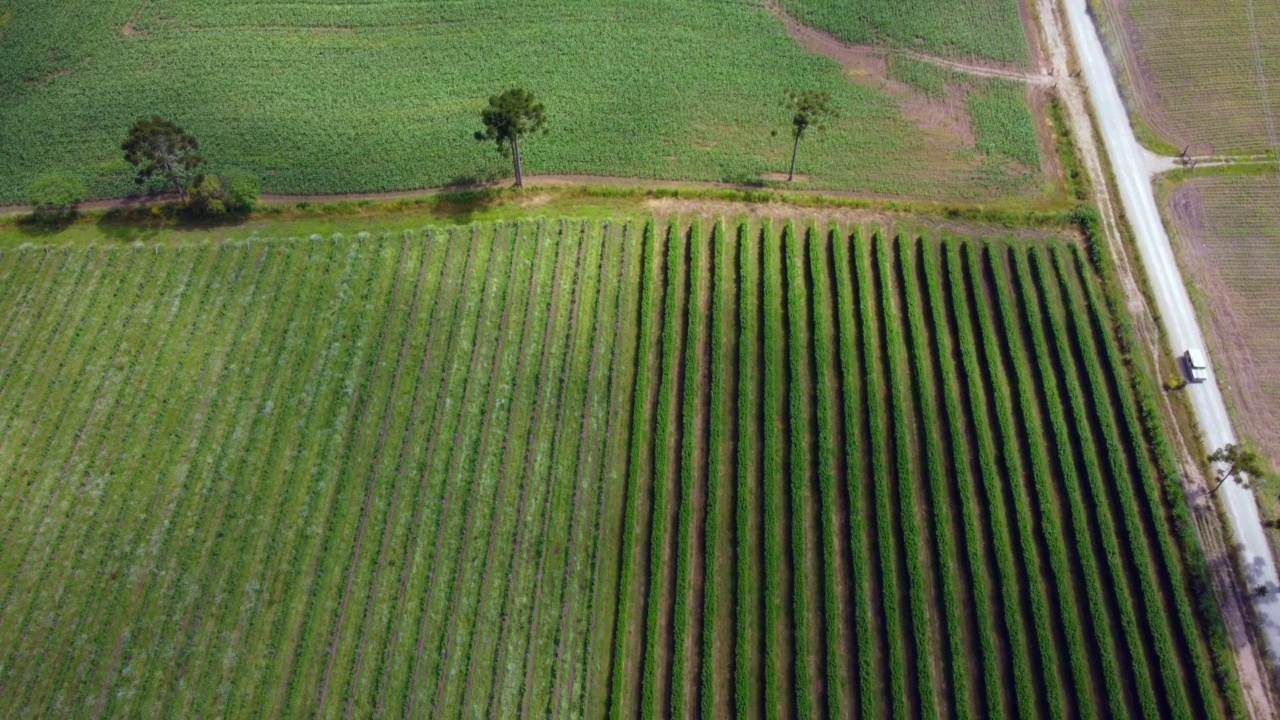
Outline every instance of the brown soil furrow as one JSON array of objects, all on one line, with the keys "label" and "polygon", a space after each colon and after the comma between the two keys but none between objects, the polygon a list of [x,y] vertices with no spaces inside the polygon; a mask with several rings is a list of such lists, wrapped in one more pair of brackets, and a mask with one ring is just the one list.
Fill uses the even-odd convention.
[{"label": "brown soil furrow", "polygon": [[[572,294],[567,314],[566,347],[556,392],[557,418],[551,444],[551,455],[547,463],[548,478],[553,474],[559,445],[560,431],[564,426],[567,404],[563,402],[568,373],[564,372],[565,366],[572,362],[573,345],[581,296],[581,277],[587,242],[584,237],[580,242],[576,259]],[[506,645],[500,642],[508,620],[515,612],[503,613],[502,628],[498,634],[499,645],[490,688],[490,705],[494,708],[491,717],[502,717],[502,690],[496,687],[504,661]],[[545,544],[545,530],[550,513],[554,488],[549,486],[543,502],[542,517],[538,524],[539,535]],[[520,523],[517,528],[515,547],[512,556],[513,564],[519,559],[524,540],[524,531],[529,523]],[[526,449],[527,453],[525,467],[535,468],[534,448],[536,444],[531,442]],[[504,601],[510,598],[518,573],[510,572]],[[528,485],[526,486],[517,516],[522,519],[525,515]],[[535,580],[535,587],[540,587],[542,571],[541,562]],[[549,316],[548,330],[552,325],[553,316]],[[531,427],[537,428],[540,423],[536,420]],[[544,406],[540,403],[537,416]],[[566,242],[562,232],[560,242]],[[535,597],[532,601],[536,607],[536,589]]]},{"label": "brown soil furrow", "polygon": [[[623,417],[618,406],[620,394],[615,386],[618,381],[618,342],[623,326],[623,299],[626,294],[625,284],[631,276],[632,251],[628,228],[623,228],[621,242],[622,260],[619,285],[615,300],[615,323],[613,331],[614,364],[610,371],[608,419],[600,450],[600,487],[598,492],[590,564],[592,575],[589,586],[596,587],[601,573],[600,537],[607,495],[605,491],[606,475],[610,459],[609,455],[610,441],[616,437],[618,421]],[[584,658],[594,649],[591,643],[599,628],[595,607],[598,589],[589,598],[585,617],[589,619],[588,630],[584,636],[582,654]],[[557,676],[550,711],[552,717],[557,717],[565,680],[563,676]],[[571,663],[572,655],[568,661],[558,656],[555,667],[565,663],[569,666],[568,685],[573,688],[577,673],[577,665]],[[587,681],[584,686],[584,692],[590,692],[592,666],[588,661],[587,670]]]},{"label": "brown soil furrow", "polygon": [[[433,458],[447,401],[447,394],[442,386],[437,396],[431,431],[423,462],[418,491],[415,497],[416,505],[408,539],[405,547],[406,551],[416,547],[425,503],[423,498],[427,491],[430,464]],[[461,319],[457,318],[457,310],[470,290],[470,284],[473,278],[474,250],[474,245],[468,251],[463,271],[461,288],[454,297],[453,312],[453,321],[446,329],[448,334],[443,358],[449,358],[454,351]],[[395,607],[403,607],[412,563],[406,552],[406,557],[402,563]],[[392,663],[388,661],[384,665],[383,674],[379,682],[380,689],[375,713],[379,718],[383,714],[387,689]],[[429,366],[429,360],[434,359],[431,349],[435,344],[437,330],[441,330],[441,323],[433,323],[429,335],[423,361],[423,369]],[[400,627],[400,617],[398,613],[383,653],[389,653],[396,645]],[[412,434],[407,432],[401,448],[402,471]],[[444,265],[447,269],[449,247],[453,245],[452,238],[443,241],[446,245]],[[448,366],[442,361],[440,365],[440,386],[444,385],[444,374]]]},{"label": "brown soil furrow", "polygon": [[[404,477],[403,471],[412,434],[410,430],[416,426],[420,411],[420,404],[423,382],[431,355],[430,351],[436,325],[434,321],[438,305],[434,299],[425,314],[432,320],[424,348],[423,359],[417,372],[414,384],[414,392],[410,405],[410,415],[397,457],[395,479],[379,543],[379,552],[377,562],[365,605],[372,605],[385,563],[386,551],[394,521]],[[348,681],[350,691],[344,712],[344,717],[351,717],[355,694],[361,672],[369,625],[367,609],[366,617],[362,619],[361,630],[355,648],[356,655]],[[430,263],[430,255],[435,246],[429,242],[423,253],[422,273]],[[413,305],[416,316],[419,298],[416,290]],[[446,257],[441,259],[441,272],[443,276]]]},{"label": "brown soil furrow", "polygon": [[[451,587],[450,614],[446,621],[441,643],[444,652],[439,655],[441,664],[432,716],[439,717],[439,711],[446,689],[446,679],[456,634],[457,609],[462,591],[462,580],[470,547],[470,542],[477,503],[473,500],[469,503],[462,529],[462,544]],[[491,364],[492,377],[490,381],[484,418],[478,436],[480,444],[475,455],[477,469],[488,453],[493,418],[497,415],[497,406],[500,398],[499,383],[503,356],[510,330],[513,303],[508,293],[499,327],[498,338]],[[515,245],[518,239],[513,238],[513,256],[506,286],[511,287],[519,263],[516,254]],[[450,477],[456,473],[456,466],[451,466]],[[536,274],[531,272],[531,279],[536,279]]]},{"label": "brown soil furrow", "polygon": [[[495,511],[486,550],[486,558],[480,581],[480,593],[476,606],[477,627],[473,629],[470,647],[467,652],[468,660],[463,693],[464,701],[461,707],[471,708],[471,694],[476,666],[475,644],[479,628],[478,621],[488,601],[489,578],[492,573],[500,518],[500,514]],[[536,377],[527,377],[535,382],[535,392],[538,386],[537,382],[545,373],[549,355],[549,347],[557,304],[559,284],[557,280],[562,258],[559,250],[560,244],[556,242],[557,250],[555,254],[548,314],[545,322],[539,369]],[[529,319],[533,316],[534,304],[537,294],[538,269],[546,240],[538,236],[535,240],[537,247],[526,304],[527,310],[525,327],[522,333],[521,350],[517,374],[517,378],[526,379],[525,352],[528,346]],[[508,433],[504,439],[502,458],[498,473],[500,478],[495,508],[501,508],[504,504],[511,459],[514,433]],[[538,423],[541,406],[538,405],[526,436],[526,443],[530,442]],[[519,382],[511,397],[519,398]],[[523,511],[524,493],[523,482],[520,505]],[[521,522],[522,512],[517,514],[517,523]]]},{"label": "brown soil furrow", "polygon": [[[336,659],[338,646],[361,553],[363,537],[367,526],[368,516],[375,494],[376,480],[380,473],[385,451],[387,434],[394,412],[395,402],[404,367],[404,361],[419,307],[418,301],[428,262],[424,252],[412,296],[411,307],[397,356],[397,362],[377,441],[377,448],[365,492],[365,499],[350,561],[346,574],[346,580],[337,621],[333,630],[329,647],[327,668],[318,692],[316,715],[322,717]],[[402,247],[400,263],[402,268],[407,248],[407,241]],[[398,477],[392,495],[400,488]],[[377,575],[375,571],[372,587],[376,586]]]},{"label": "brown soil furrow", "polygon": [[[594,473],[589,461],[591,400],[596,388],[600,347],[603,335],[600,329],[605,307],[601,294],[603,289],[605,264],[608,253],[607,240],[601,237],[602,248],[597,269],[597,291],[595,303],[594,336],[581,412],[583,418],[579,434],[577,459],[574,467],[578,469],[573,495],[570,502],[570,520],[561,579],[558,587],[567,588],[560,604],[560,621],[553,643],[557,650],[551,667],[553,692],[549,709],[553,714],[557,700],[558,683],[555,679],[557,669],[562,661],[565,645],[563,639],[573,603],[572,567],[576,552],[577,511],[584,483]],[[542,606],[540,594],[535,591],[536,603],[526,662],[525,697],[529,697],[534,678],[537,632]],[[528,705],[520,713],[522,717],[528,717]],[[609,382],[605,382],[605,391],[608,392]],[[539,571],[539,584],[543,572]]]},{"label": "brown soil furrow", "polygon": [[[426,586],[427,596],[420,620],[405,714],[411,717],[416,698],[416,689],[422,669],[423,649],[434,595],[432,591],[440,563],[440,551],[442,546],[448,512],[458,484],[450,482],[456,473],[456,464],[461,454],[462,437],[465,424],[462,412],[468,405],[479,378],[479,373],[468,373],[459,408],[459,414],[449,449],[449,467],[444,477],[445,487],[439,518],[436,527],[436,538],[431,556],[431,567]],[[481,304],[472,338],[472,346],[467,368],[476,368],[481,348],[478,336],[482,331],[481,320],[487,313],[492,295],[490,287],[494,280],[493,269],[494,264],[491,251],[484,282],[481,287]],[[430,473],[431,462],[427,461],[423,468],[424,477]],[[432,439],[433,446],[438,434],[438,423]],[[443,379],[446,387],[449,381],[447,374]],[[473,234],[472,243],[477,244],[478,240]],[[446,357],[451,358],[455,354],[451,351]]]}]

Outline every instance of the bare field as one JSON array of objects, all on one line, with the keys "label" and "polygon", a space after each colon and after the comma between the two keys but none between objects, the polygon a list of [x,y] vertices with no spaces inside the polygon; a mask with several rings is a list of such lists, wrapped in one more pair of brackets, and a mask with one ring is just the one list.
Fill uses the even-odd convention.
[{"label": "bare field", "polygon": [[1179,186],[1168,197],[1168,207],[1175,231],[1175,243],[1194,298],[1204,319],[1212,354],[1225,372],[1225,389],[1244,434],[1258,443],[1273,461],[1280,457],[1280,349],[1280,310],[1275,290],[1280,271],[1280,227],[1275,213],[1280,204],[1280,181],[1274,176],[1198,177]]},{"label": "bare field", "polygon": [[1154,132],[1181,149],[1190,146],[1192,153],[1262,152],[1277,146],[1275,116],[1280,107],[1280,3],[1263,0],[1226,0],[1212,3],[1193,0],[1098,0],[1105,22],[1107,49],[1118,68],[1128,103]]}]

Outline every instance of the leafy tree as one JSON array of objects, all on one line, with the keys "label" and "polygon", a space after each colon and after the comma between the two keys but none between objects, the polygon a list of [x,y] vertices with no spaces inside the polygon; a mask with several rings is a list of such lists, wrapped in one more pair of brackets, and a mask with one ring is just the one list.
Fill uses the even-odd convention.
[{"label": "leafy tree", "polygon": [[138,168],[136,180],[139,186],[144,185],[157,175],[163,178],[173,187],[183,201],[187,201],[187,176],[204,164],[204,159],[200,154],[197,140],[177,125],[158,116],[136,120],[121,148],[128,162]]},{"label": "leafy tree", "polygon": [[189,188],[187,206],[190,212],[198,215],[215,216],[226,215],[227,209],[225,186],[221,178],[216,175],[201,173],[194,178]]},{"label": "leafy tree", "polygon": [[260,184],[258,178],[252,174],[245,172],[233,172],[225,180],[225,191],[227,207],[232,212],[250,212],[255,206],[260,194]]},{"label": "leafy tree", "polygon": [[1228,444],[1214,451],[1208,458],[1211,464],[1219,464],[1223,466],[1210,493],[1216,492],[1229,478],[1239,484],[1247,488],[1249,478],[1261,477],[1265,472],[1262,460],[1255,451],[1241,444]]},{"label": "leafy tree", "polygon": [[540,133],[547,135],[545,106],[537,101],[533,94],[520,88],[513,88],[499,95],[489,97],[489,106],[482,111],[481,117],[485,129],[474,134],[477,141],[494,141],[500,154],[504,157],[513,156],[517,187],[523,188],[523,172],[520,151],[520,141],[523,136]]},{"label": "leafy tree", "polygon": [[36,215],[46,217],[57,217],[69,215],[78,203],[84,200],[86,193],[85,183],[78,177],[62,171],[51,171],[43,174],[31,185],[28,195],[29,201],[34,208]]},{"label": "leafy tree", "polygon": [[788,177],[788,182],[794,181],[799,143],[809,129],[820,130],[824,129],[828,120],[834,118],[836,114],[830,94],[824,91],[808,90],[798,92],[789,88],[784,95],[783,106],[792,113],[791,132],[794,140],[792,160]]}]

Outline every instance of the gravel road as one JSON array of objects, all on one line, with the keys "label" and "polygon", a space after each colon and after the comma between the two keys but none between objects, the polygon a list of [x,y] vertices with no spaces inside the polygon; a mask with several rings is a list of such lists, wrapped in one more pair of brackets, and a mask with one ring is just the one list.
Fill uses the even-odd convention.
[{"label": "gravel road", "polygon": [[[1092,106],[1110,159],[1125,212],[1134,231],[1141,260],[1146,269],[1166,333],[1177,352],[1190,347],[1205,347],[1202,334],[1155,201],[1143,148],[1137,142],[1095,26],[1083,0],[1064,0],[1076,54],[1080,61]],[[1254,596],[1254,604],[1266,639],[1273,672],[1277,670],[1280,653],[1280,583],[1252,491],[1228,481],[1220,490],[1231,522],[1234,539],[1251,588],[1266,587],[1266,595]],[[1237,442],[1215,377],[1211,368],[1209,381],[1186,387],[1209,450]]]}]

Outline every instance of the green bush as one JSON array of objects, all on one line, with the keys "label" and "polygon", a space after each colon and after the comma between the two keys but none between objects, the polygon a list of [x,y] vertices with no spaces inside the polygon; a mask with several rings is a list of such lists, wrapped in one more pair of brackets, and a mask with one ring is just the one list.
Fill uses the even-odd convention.
[{"label": "green bush", "polygon": [[31,186],[28,193],[28,199],[37,215],[46,216],[61,216],[73,213],[77,204],[84,200],[86,193],[85,183],[79,178],[63,171],[50,171],[40,176]]}]

